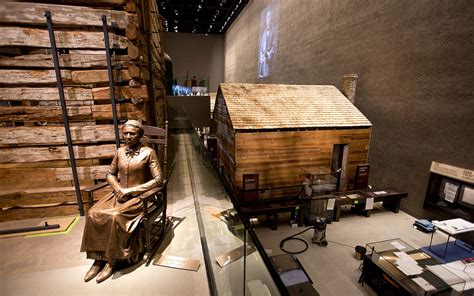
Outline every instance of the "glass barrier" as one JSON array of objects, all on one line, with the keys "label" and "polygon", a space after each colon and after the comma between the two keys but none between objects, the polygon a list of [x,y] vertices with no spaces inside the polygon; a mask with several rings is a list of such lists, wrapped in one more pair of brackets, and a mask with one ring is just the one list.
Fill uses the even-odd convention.
[{"label": "glass barrier", "polygon": [[203,248],[208,254],[209,264],[212,274],[207,274],[215,283],[216,292],[220,295],[276,295],[285,294],[284,287],[275,271],[270,268],[271,264],[263,248],[250,227],[248,221],[242,219],[242,214],[234,206],[209,158],[200,136],[195,129],[191,129],[190,134],[192,145],[186,148],[193,171],[193,190],[199,204],[196,208],[202,220],[202,232],[207,246]]}]

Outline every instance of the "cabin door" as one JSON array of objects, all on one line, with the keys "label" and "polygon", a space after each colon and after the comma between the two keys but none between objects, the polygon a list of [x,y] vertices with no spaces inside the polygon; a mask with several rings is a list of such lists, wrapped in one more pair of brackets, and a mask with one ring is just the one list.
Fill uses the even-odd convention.
[{"label": "cabin door", "polygon": [[332,171],[336,171],[338,173],[337,190],[341,191],[345,189],[347,182],[347,167],[349,151],[349,144],[333,144],[333,149],[331,169]]}]

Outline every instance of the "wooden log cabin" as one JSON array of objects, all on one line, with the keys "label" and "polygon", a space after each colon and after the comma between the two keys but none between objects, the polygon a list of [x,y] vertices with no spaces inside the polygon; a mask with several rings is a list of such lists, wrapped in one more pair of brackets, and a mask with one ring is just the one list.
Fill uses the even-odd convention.
[{"label": "wooden log cabin", "polygon": [[[256,187],[263,189],[298,185],[302,184],[301,175],[303,170],[309,171],[314,168],[325,173],[339,169],[343,170],[338,189],[353,189],[356,165],[367,163],[371,131],[371,123],[336,87],[328,85],[288,85],[266,84],[221,83],[218,91],[215,105],[213,132],[217,139],[217,165],[222,176],[234,195],[243,188],[244,178],[250,178]],[[262,194],[258,198],[266,198]]]},{"label": "wooden log cabin", "polygon": [[102,26],[102,16],[106,15],[107,19],[112,60],[118,120],[122,123],[128,119],[138,119],[149,125],[164,126],[166,97],[164,85],[163,20],[159,14],[156,1],[120,0],[97,0],[93,1],[75,0],[45,0],[32,3],[25,1],[0,2],[0,221],[55,216],[78,213],[78,208],[54,69],[46,20],[45,11],[51,12],[59,55],[59,59],[80,187],[92,185],[94,179],[104,179],[107,168],[115,152],[115,140],[106,56]]}]

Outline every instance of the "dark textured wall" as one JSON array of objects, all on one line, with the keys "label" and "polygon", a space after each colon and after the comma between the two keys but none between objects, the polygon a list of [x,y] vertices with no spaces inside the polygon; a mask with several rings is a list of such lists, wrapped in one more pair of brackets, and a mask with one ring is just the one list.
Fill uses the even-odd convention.
[{"label": "dark textured wall", "polygon": [[376,186],[389,186],[409,192],[409,197],[403,201],[402,208],[407,212],[418,217],[427,216],[422,207],[428,180],[430,164],[432,160],[472,169],[474,165],[473,149],[474,145],[474,56],[474,3],[468,0],[393,0],[389,1],[317,0],[280,1],[278,44],[272,76],[262,79],[257,79],[257,65],[260,13],[271,0],[250,1],[225,35],[225,62],[224,77],[226,82],[243,82],[305,84],[331,84],[341,88],[343,74],[355,73],[359,75],[356,96],[356,105],[373,123],[372,139],[369,154],[371,169],[370,183]]},{"label": "dark textured wall", "polygon": [[165,51],[171,58],[173,62],[173,73],[175,77],[185,77],[188,71],[190,81],[193,75],[199,77],[209,77],[210,92],[217,92],[218,86],[223,81],[224,61],[224,37],[221,35],[210,35],[206,36],[201,34],[173,33],[165,33]]}]

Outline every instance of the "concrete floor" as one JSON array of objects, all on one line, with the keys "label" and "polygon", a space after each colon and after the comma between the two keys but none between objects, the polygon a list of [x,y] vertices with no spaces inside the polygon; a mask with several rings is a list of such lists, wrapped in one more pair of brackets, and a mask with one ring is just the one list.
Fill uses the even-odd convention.
[{"label": "concrete floor", "polygon": [[[210,295],[200,237],[205,236],[218,295],[243,295],[244,286],[248,292],[248,282],[264,284],[274,296],[278,293],[257,251],[247,257],[247,275],[244,284],[243,271],[243,258],[221,268],[214,259],[219,255],[243,245],[242,239],[232,233],[226,223],[214,215],[233,207],[219,182],[212,167],[202,155],[199,147],[188,134],[179,134],[172,137],[175,142],[169,189],[169,215],[183,220],[175,227],[157,253],[199,260],[202,266],[196,272],[151,265],[147,267],[142,264],[116,272],[112,278],[100,284],[93,281],[84,284],[83,277],[92,262],[79,252],[84,224],[83,218],[68,235],[28,238],[19,237],[0,239],[0,294],[5,295],[198,295]],[[311,244],[306,252],[297,256],[312,279],[316,288],[321,295],[375,295],[371,289],[358,283],[360,261],[355,259],[353,246],[398,237],[415,247],[421,247],[429,244],[430,236],[412,228],[414,218],[402,212],[395,214],[378,207],[370,218],[344,213],[339,222],[328,225],[327,231],[328,247],[321,247]],[[278,247],[280,240],[305,228],[292,228],[282,221],[276,232],[264,226],[256,226],[256,232],[262,244],[270,255],[282,254]],[[25,220],[0,224],[1,229],[35,225],[41,220]],[[435,233],[434,243],[444,242],[446,238],[443,234]],[[287,249],[301,248],[301,243],[288,242]],[[197,221],[197,214],[201,215],[204,226],[200,232]],[[310,242],[312,230],[299,236]],[[196,211],[195,200],[201,212]]]}]

